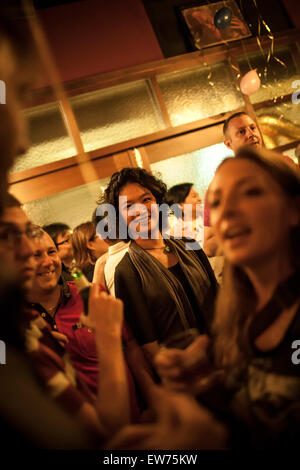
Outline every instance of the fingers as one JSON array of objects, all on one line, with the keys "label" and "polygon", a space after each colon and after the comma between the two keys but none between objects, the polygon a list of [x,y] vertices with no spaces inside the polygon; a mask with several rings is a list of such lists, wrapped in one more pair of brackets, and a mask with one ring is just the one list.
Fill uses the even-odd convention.
[{"label": "fingers", "polygon": [[166,375],[170,378],[174,378],[184,374],[188,373],[190,369],[194,369],[196,367],[207,361],[207,349],[209,342],[209,338],[205,335],[200,335],[186,350],[168,349],[161,349],[155,358],[155,363],[158,370],[162,375]]},{"label": "fingers", "polygon": [[203,362],[207,360],[207,350],[210,340],[207,335],[201,335],[186,349],[186,353],[183,358],[183,364],[185,368],[191,368],[197,366]]}]

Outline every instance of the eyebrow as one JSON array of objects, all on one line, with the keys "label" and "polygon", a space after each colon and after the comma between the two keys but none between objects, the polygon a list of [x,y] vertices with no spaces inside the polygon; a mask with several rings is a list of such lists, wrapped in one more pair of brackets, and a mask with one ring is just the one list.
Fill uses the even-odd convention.
[{"label": "eyebrow", "polygon": [[[236,183],[235,182],[234,188],[235,188],[239,187],[248,182],[254,180],[256,181],[256,177],[254,176],[248,176],[244,178],[243,178]],[[223,191],[220,189],[214,190],[208,189],[208,196],[210,196],[212,194],[216,195],[221,193]]]},{"label": "eyebrow", "polygon": [[[146,195],[152,195],[152,194],[149,190],[145,192],[140,195],[138,199],[140,199]],[[135,201],[131,200],[127,200],[126,203],[126,205],[131,204]]]}]

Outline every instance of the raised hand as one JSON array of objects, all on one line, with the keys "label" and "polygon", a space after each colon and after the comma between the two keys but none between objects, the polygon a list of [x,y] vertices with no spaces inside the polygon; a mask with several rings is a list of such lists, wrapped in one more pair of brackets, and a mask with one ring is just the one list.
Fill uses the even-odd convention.
[{"label": "raised hand", "polygon": [[208,357],[207,353],[207,349],[209,342],[209,338],[205,335],[200,335],[186,350],[172,349],[162,349],[155,358],[155,364],[164,386],[170,390],[181,392],[185,392],[197,395],[205,392],[217,382],[223,378],[224,372],[220,370],[215,370]]},{"label": "raised hand", "polygon": [[81,315],[80,319],[81,323],[95,331],[108,332],[120,335],[123,322],[123,305],[122,301],[113,297],[102,291],[99,291],[99,286],[94,284],[90,286],[89,303],[89,311],[88,316]]}]

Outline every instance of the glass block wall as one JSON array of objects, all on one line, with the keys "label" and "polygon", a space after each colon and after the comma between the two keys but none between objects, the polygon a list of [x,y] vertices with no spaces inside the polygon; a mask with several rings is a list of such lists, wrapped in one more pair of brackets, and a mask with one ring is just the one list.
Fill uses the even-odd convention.
[{"label": "glass block wall", "polygon": [[85,150],[88,151],[107,146],[161,130],[165,126],[148,82],[146,79],[112,87],[94,92],[88,93],[70,99],[77,120]]},{"label": "glass block wall", "polygon": [[[267,100],[276,98],[284,95],[293,93],[292,82],[299,78],[300,72],[300,64],[297,65],[289,48],[285,47],[285,48],[276,49],[270,59],[268,64],[268,50],[264,51],[264,55],[259,51],[254,54],[249,54],[240,58],[238,63],[242,76],[250,70],[249,63],[253,69],[257,68],[257,72],[260,74],[261,84],[260,89],[254,94],[250,96],[250,99],[253,104]],[[280,60],[282,64],[275,60],[274,56]]]},{"label": "glass block wall", "polygon": [[235,76],[231,67],[228,61],[224,61],[208,66],[203,66],[158,76],[158,80],[170,117],[172,125],[176,126],[229,111],[233,111],[238,108],[244,106],[244,101],[242,95],[237,89]]},{"label": "glass block wall", "polygon": [[216,169],[223,159],[228,156],[233,156],[233,152],[228,149],[222,142],[211,146],[165,160],[151,164],[151,169],[154,174],[162,179],[167,185],[169,189],[173,185],[187,182],[190,183],[194,183],[194,187],[201,197],[202,201],[204,201],[204,197],[209,184],[213,177]]},{"label": "glass block wall", "polygon": [[97,206],[96,201],[109,181],[109,177],[88,184],[79,186],[50,196],[24,204],[24,210],[32,221],[39,225],[43,225],[58,222],[63,222],[70,226],[72,229],[81,223],[91,220],[92,214]]},{"label": "glass block wall", "polygon": [[20,156],[17,160],[11,171],[12,173],[32,168],[49,163],[61,160],[75,155],[76,151],[72,141],[68,134],[62,118],[58,102],[52,103],[32,108],[25,112],[25,117],[28,123],[29,138],[31,146],[25,155]]}]

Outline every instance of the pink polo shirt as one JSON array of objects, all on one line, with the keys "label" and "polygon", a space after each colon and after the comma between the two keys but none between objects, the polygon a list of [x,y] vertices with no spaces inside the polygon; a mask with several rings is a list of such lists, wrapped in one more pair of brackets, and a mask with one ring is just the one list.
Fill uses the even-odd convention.
[{"label": "pink polo shirt", "polygon": [[[81,379],[87,384],[94,394],[97,394],[98,384],[98,361],[96,349],[96,345],[93,332],[86,327],[81,327],[77,328],[76,326],[83,311],[83,303],[74,281],[67,282],[71,296],[67,301],[62,301],[55,315],[55,321],[58,331],[66,335],[69,341],[66,346],[66,350],[69,355],[73,365]],[[127,366],[127,374],[131,403],[131,413],[132,421],[137,421],[140,413],[137,402],[134,382],[131,372]]]}]

